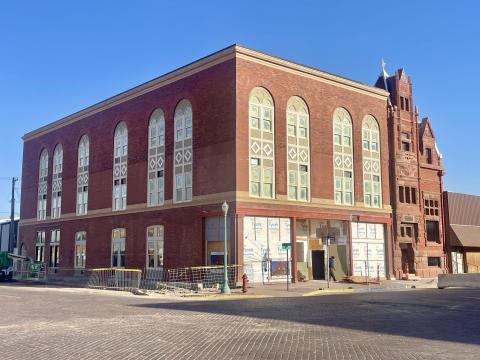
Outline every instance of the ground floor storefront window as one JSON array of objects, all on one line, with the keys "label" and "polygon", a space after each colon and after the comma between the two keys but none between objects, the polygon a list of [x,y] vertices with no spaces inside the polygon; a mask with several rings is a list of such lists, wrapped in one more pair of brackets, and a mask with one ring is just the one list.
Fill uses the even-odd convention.
[{"label": "ground floor storefront window", "polygon": [[380,277],[381,278],[385,278],[385,243],[384,226],[383,224],[352,222],[351,224],[352,236],[352,251],[353,273],[354,276],[364,276],[372,278]]},{"label": "ground floor storefront window", "polygon": [[[297,272],[303,277],[308,280],[322,280],[327,279],[326,274],[328,274],[328,258],[334,256],[334,274],[336,279],[340,280],[344,277],[349,275],[349,258],[348,221],[324,220],[296,219],[296,250]],[[327,250],[327,240],[329,244]]]},{"label": "ground floor storefront window", "polygon": [[291,277],[291,263],[287,259],[287,250],[281,246],[285,243],[291,243],[290,218],[259,217],[245,216],[243,224],[243,231],[244,237],[243,241],[244,251],[244,271],[251,282],[264,282],[285,281],[287,276]]}]

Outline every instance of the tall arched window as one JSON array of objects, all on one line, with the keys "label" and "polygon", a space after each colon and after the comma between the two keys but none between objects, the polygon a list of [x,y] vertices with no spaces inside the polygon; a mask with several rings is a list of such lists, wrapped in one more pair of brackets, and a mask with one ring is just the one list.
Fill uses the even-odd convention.
[{"label": "tall arched window", "polygon": [[61,144],[57,144],[54,151],[53,162],[53,167],[52,190],[52,199],[51,218],[59,218],[61,215],[62,186],[63,157],[63,149]]},{"label": "tall arched window", "polygon": [[148,197],[147,202],[148,206],[162,205],[164,201],[164,171],[165,149],[165,123],[164,114],[161,109],[156,109],[152,114],[149,121],[148,160]]},{"label": "tall arched window", "polygon": [[175,132],[174,161],[174,202],[183,202],[192,200],[192,190],[193,178],[192,180],[193,166],[192,131],[193,124],[191,103],[184,98],[176,107],[174,116]]},{"label": "tall arched window", "polygon": [[115,129],[114,142],[114,152],[113,175],[113,197],[112,206],[113,210],[122,210],[126,209],[127,195],[127,168],[128,146],[128,131],[125,122],[120,122]]},{"label": "tall arched window", "polygon": [[309,171],[310,164],[309,163],[309,115],[307,105],[300,97],[295,96],[290,98],[287,104],[287,155],[288,177],[288,199],[306,201],[309,199],[310,180]]},{"label": "tall arched window", "polygon": [[353,159],[352,122],[348,111],[343,108],[337,108],[334,113],[333,120],[333,146],[334,178],[335,204],[353,205],[354,193],[354,180]]},{"label": "tall arched window", "polygon": [[37,220],[44,220],[46,217],[47,195],[48,168],[48,153],[45,148],[41,153],[40,157],[39,166],[38,194],[37,211]]},{"label": "tall arched window", "polygon": [[380,143],[379,128],[377,120],[372,115],[367,115],[364,119],[362,125],[362,146],[363,168],[364,200],[365,206],[379,208],[382,206],[381,188],[381,170],[380,147]]},{"label": "tall arched window", "polygon": [[257,87],[251,91],[249,98],[249,179],[250,195],[255,197],[274,198],[275,192],[275,166],[274,131],[274,107],[273,98],[265,88]]},{"label": "tall arched window", "polygon": [[77,202],[76,211],[77,215],[82,215],[87,213],[88,209],[88,193],[89,171],[89,139],[87,135],[83,135],[80,140],[78,148],[77,178]]}]

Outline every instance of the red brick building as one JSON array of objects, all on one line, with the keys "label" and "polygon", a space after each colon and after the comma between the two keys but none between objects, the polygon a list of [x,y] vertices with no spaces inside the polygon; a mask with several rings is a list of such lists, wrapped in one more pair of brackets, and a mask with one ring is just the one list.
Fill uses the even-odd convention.
[{"label": "red brick building", "polygon": [[[443,268],[443,263],[430,269],[426,259],[434,256],[443,259],[443,231],[438,225],[439,245],[419,240],[424,235],[423,194],[441,194],[441,166],[428,120],[418,126],[411,106],[411,84],[405,82],[400,73],[388,79],[390,95],[383,89],[353,81],[239,46],[234,45],[25,135],[24,144],[20,245],[23,252],[58,268],[91,268],[107,266],[137,268],[165,266],[169,268],[219,263],[223,254],[223,224],[221,205],[225,199],[228,203],[229,263],[244,265],[244,271],[255,281],[280,279],[284,273],[286,254],[280,244],[290,242],[292,246],[292,275],[316,279],[324,277],[327,237],[330,241],[329,254],[336,256],[336,277],[348,275],[399,277],[404,273],[402,258],[405,241],[399,239],[405,215],[415,215],[416,233],[411,245],[415,265],[407,270],[428,277]],[[412,146],[408,160],[416,170],[409,179],[417,188],[415,206],[402,207],[398,192],[402,180],[398,174],[402,161],[397,128],[400,123],[409,125]],[[398,109],[399,95],[408,92],[409,110]]]},{"label": "red brick building", "polygon": [[399,278],[407,276],[434,277],[446,271],[446,263],[444,233],[443,229],[442,178],[444,171],[431,124],[427,117],[418,122],[418,110],[413,106],[412,85],[411,77],[406,77],[404,70],[400,69],[392,77],[379,78],[376,85],[389,90],[391,103],[388,111],[389,123],[390,155],[391,168],[390,181],[391,192],[390,194],[393,210],[394,256],[395,277]]}]

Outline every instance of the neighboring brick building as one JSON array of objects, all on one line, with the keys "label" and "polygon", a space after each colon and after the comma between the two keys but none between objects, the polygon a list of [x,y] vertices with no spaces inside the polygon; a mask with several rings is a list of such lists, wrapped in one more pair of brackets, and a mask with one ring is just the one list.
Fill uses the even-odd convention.
[{"label": "neighboring brick building", "polygon": [[406,77],[404,70],[400,69],[391,77],[380,77],[376,85],[386,89],[390,92],[389,123],[390,153],[391,170],[390,183],[391,191],[390,195],[393,209],[394,259],[395,276],[399,278],[407,276],[434,277],[446,270],[444,246],[442,191],[442,177],[444,173],[440,155],[429,119],[425,118],[418,122],[418,110],[413,106],[412,87],[411,77]]},{"label": "neighboring brick building", "polygon": [[[336,276],[352,275],[392,277],[402,275],[401,250],[403,241],[393,241],[393,235],[401,231],[400,216],[413,215],[418,228],[412,247],[417,262],[416,273],[421,276],[433,275],[444,267],[427,267],[427,258],[433,256],[442,258],[443,232],[438,227],[439,245],[431,246],[424,238],[423,191],[436,195],[437,184],[441,195],[441,177],[434,177],[441,167],[428,121],[417,129],[416,113],[398,108],[399,94],[392,91],[390,107],[388,92],[380,88],[366,85],[235,45],[25,135],[24,146],[20,242],[29,254],[60,268],[89,268],[110,266],[143,268],[149,266],[178,267],[221,263],[222,235],[221,203],[225,200],[230,204],[228,227],[230,263],[241,264],[253,281],[281,279],[285,263],[284,242],[292,242],[293,275],[301,273],[308,278],[324,277],[325,239],[331,239],[330,253],[337,258]],[[407,115],[413,148],[408,153],[415,172],[408,175],[418,191],[417,205],[403,209],[389,188],[399,189],[395,175],[400,168],[401,153],[395,150],[400,140],[393,124]],[[411,110],[411,87],[399,73],[387,81],[392,84],[407,84]],[[432,165],[423,160],[424,145],[431,150]],[[392,204],[399,206],[392,223]]]}]

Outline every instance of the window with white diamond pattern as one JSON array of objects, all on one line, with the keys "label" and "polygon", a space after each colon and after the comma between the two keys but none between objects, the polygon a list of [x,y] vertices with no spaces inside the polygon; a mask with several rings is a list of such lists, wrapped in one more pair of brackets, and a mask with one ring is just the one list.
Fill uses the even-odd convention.
[{"label": "window with white diamond pattern", "polygon": [[337,108],[334,113],[333,120],[333,152],[334,174],[334,198],[336,204],[353,205],[354,197],[354,181],[352,135],[352,123],[350,115],[346,109],[342,108]]},{"label": "window with white diamond pattern", "polygon": [[250,196],[269,198],[275,198],[275,164],[274,129],[274,108],[273,99],[268,91],[263,88],[257,87],[251,91],[249,99],[249,180]]},{"label": "window with white diamond pattern", "polygon": [[287,158],[288,174],[287,178],[288,186],[288,199],[293,200],[308,201],[310,196],[310,179],[309,142],[309,115],[306,103],[300,97],[294,96],[289,99],[287,106],[287,112],[286,116],[287,122]]},{"label": "window with white diamond pattern", "polygon": [[81,215],[87,214],[88,208],[88,193],[89,171],[89,139],[87,135],[83,135],[80,140],[78,148],[77,178],[77,191],[76,214]]},{"label": "window with white diamond pattern", "polygon": [[174,187],[174,202],[183,202],[192,200],[192,194],[193,182],[192,178],[193,168],[193,119],[191,103],[188,100],[184,99],[180,101],[175,110],[174,118],[175,134],[173,179]]},{"label": "window with white diamond pattern", "polygon": [[362,126],[362,151],[363,171],[364,205],[367,207],[382,208],[381,183],[381,170],[380,147],[380,139],[378,122],[373,116],[368,115],[363,119]]},{"label": "window with white diamond pattern", "polygon": [[45,148],[41,153],[40,157],[39,166],[38,194],[37,211],[37,220],[45,220],[46,216],[47,196],[47,191],[48,169],[48,153]]},{"label": "window with white diamond pattern", "polygon": [[52,192],[51,217],[54,218],[59,218],[61,215],[62,189],[62,183],[63,161],[63,149],[61,144],[57,144],[54,151],[53,162]]},{"label": "window with white diamond pattern", "polygon": [[113,210],[122,210],[126,209],[127,197],[127,180],[128,160],[127,162],[128,154],[128,131],[125,122],[120,122],[115,129],[114,142],[114,152],[113,175],[113,183],[112,206]]},{"label": "window with white diamond pattern", "polygon": [[161,109],[156,109],[152,114],[149,121],[148,146],[148,195],[147,202],[148,206],[153,206],[162,205],[164,202],[164,171],[165,149],[165,123],[164,114]]}]

